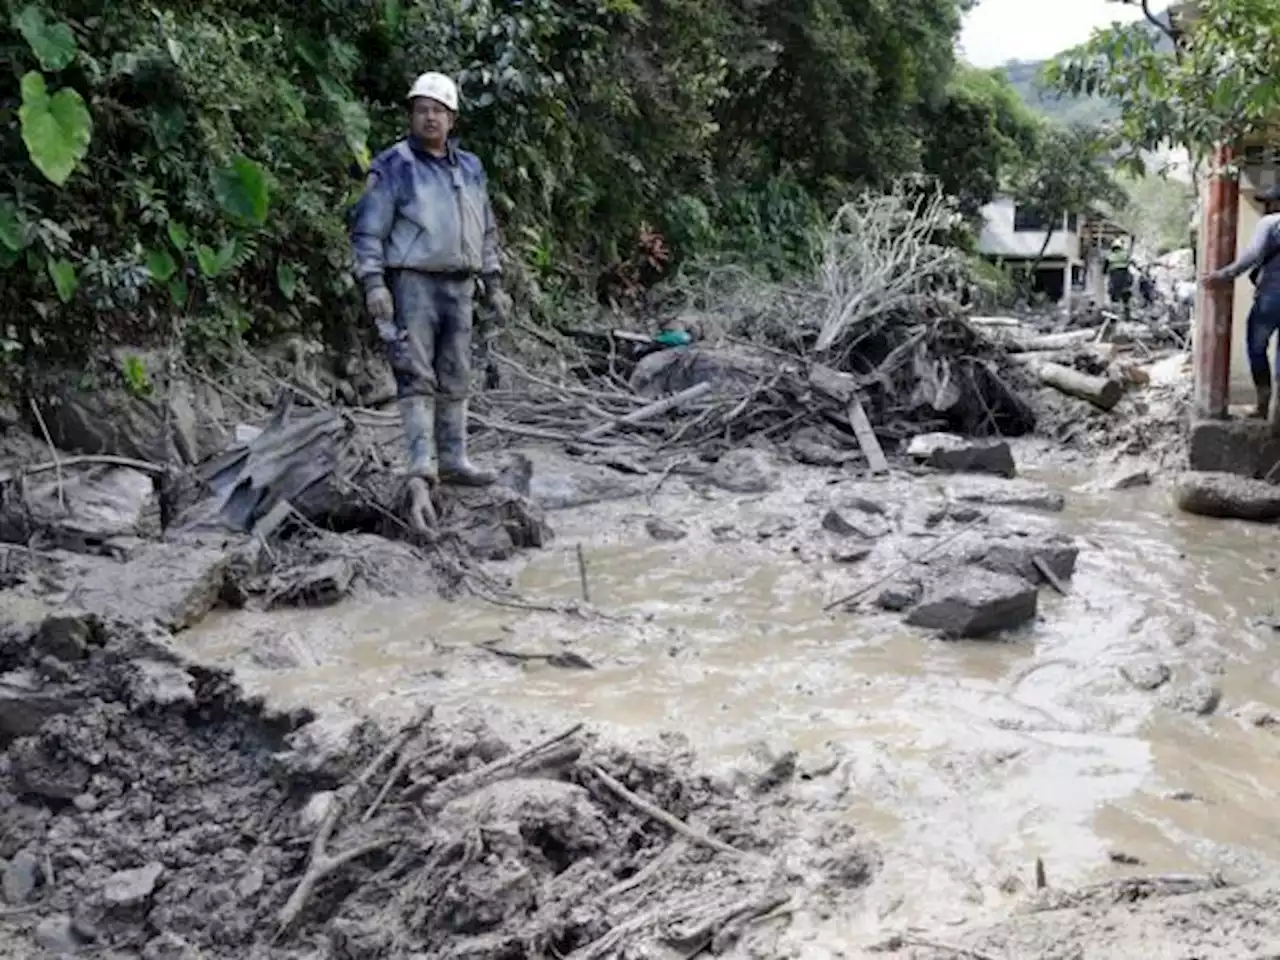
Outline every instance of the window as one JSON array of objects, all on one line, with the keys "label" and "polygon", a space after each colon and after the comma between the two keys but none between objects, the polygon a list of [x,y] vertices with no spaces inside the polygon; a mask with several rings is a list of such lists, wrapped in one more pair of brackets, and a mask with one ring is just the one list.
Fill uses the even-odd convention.
[{"label": "window", "polygon": [[1040,215],[1038,211],[1025,207],[1017,206],[1014,213],[1014,231],[1019,232],[1045,232],[1049,226],[1049,219]]},{"label": "window", "polygon": [[1074,213],[1068,215],[1066,223],[1066,228],[1068,232],[1077,232],[1079,225],[1079,215]]}]

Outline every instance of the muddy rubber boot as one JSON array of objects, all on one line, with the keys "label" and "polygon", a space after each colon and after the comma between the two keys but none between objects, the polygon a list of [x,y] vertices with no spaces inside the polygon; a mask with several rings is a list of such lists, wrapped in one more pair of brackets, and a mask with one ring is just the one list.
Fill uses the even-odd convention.
[{"label": "muddy rubber boot", "polygon": [[1253,416],[1258,419],[1268,419],[1271,410],[1272,394],[1271,385],[1256,385],[1256,407]]},{"label": "muddy rubber boot", "polygon": [[479,468],[469,462],[467,455],[467,402],[463,400],[447,400],[439,399],[436,406],[435,417],[441,479],[447,483],[474,487],[487,486],[495,482],[497,476],[493,472]]},{"label": "muddy rubber boot", "polygon": [[409,474],[435,483],[437,476],[432,460],[434,443],[432,433],[433,419],[425,398],[420,396],[401,399],[398,404],[406,438],[410,462],[408,470]]}]

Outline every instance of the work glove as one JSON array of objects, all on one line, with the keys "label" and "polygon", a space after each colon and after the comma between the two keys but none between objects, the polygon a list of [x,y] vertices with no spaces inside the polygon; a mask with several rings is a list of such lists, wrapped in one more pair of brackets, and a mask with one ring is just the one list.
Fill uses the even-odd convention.
[{"label": "work glove", "polygon": [[390,345],[400,340],[400,334],[394,322],[394,303],[390,291],[384,286],[378,285],[369,288],[365,295],[366,308],[373,319],[380,338],[384,344]]},{"label": "work glove", "polygon": [[484,278],[484,304],[491,315],[491,323],[498,327],[504,326],[509,322],[513,306],[511,298],[503,288],[500,274],[490,274]]}]

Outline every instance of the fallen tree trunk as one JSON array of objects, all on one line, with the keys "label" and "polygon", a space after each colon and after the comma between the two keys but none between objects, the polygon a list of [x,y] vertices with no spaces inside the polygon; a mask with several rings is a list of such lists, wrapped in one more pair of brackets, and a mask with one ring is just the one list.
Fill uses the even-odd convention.
[{"label": "fallen tree trunk", "polygon": [[1052,363],[1040,363],[1033,366],[1043,383],[1071,396],[1084,400],[1105,411],[1110,411],[1117,405],[1124,394],[1124,386],[1119,380],[1112,378],[1085,374],[1068,367]]},{"label": "fallen tree trunk", "polygon": [[1100,328],[1093,327],[1061,333],[1045,335],[1024,340],[1010,340],[1006,348],[1011,352],[1039,352],[1054,351],[1093,342]]}]

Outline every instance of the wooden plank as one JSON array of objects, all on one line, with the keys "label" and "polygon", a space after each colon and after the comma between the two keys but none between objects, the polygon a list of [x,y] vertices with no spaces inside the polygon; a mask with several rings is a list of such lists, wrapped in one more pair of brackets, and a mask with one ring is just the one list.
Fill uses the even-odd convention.
[{"label": "wooden plank", "polygon": [[887,460],[858,396],[854,393],[849,402],[848,411],[849,421],[856,438],[873,474],[887,473],[889,466]]}]

